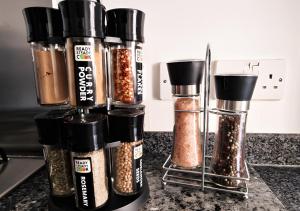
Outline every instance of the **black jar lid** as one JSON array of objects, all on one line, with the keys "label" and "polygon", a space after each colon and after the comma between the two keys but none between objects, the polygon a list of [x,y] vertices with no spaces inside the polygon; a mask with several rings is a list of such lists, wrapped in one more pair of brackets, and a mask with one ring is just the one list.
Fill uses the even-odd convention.
[{"label": "black jar lid", "polygon": [[106,13],[107,21],[106,36],[111,37],[117,37],[124,41],[137,41],[143,43],[144,41],[144,27],[145,13],[139,10],[130,8],[118,8],[116,9],[108,10]]},{"label": "black jar lid", "polygon": [[205,65],[205,61],[201,60],[178,60],[180,61],[168,62],[167,65],[168,71],[171,84],[172,85],[195,85],[199,86],[201,83]]},{"label": "black jar lid", "polygon": [[107,116],[100,114],[85,114],[84,116],[78,115],[72,116],[67,118],[65,122],[66,128],[67,128],[68,138],[70,141],[71,151],[76,152],[89,152],[97,150],[103,148],[107,138]]},{"label": "black jar lid", "polygon": [[44,145],[52,145],[59,146],[65,148],[67,144],[66,141],[65,137],[64,122],[64,118],[74,113],[74,110],[66,109],[62,109],[60,110],[54,110],[42,113],[35,116],[34,119],[37,127],[39,138],[39,143],[43,144]]},{"label": "black jar lid", "polygon": [[141,140],[143,139],[143,135],[144,131],[143,129],[144,125],[144,111],[139,110],[135,109],[117,109],[108,112],[108,116],[109,136],[109,142],[117,142],[115,141],[129,142]]},{"label": "black jar lid", "polygon": [[59,9],[61,10],[63,22],[63,33],[64,37],[90,37],[105,38],[105,8],[99,1],[95,0],[65,0],[59,3]]},{"label": "black jar lid", "polygon": [[250,101],[254,90],[258,75],[236,74],[219,74],[214,76],[215,80],[216,97],[217,99],[235,101]]},{"label": "black jar lid", "polygon": [[63,26],[61,14],[59,10],[51,8],[43,7],[29,7],[23,9],[23,14],[26,26],[27,32],[27,42],[36,42],[43,41],[49,43],[64,43],[63,34]]}]

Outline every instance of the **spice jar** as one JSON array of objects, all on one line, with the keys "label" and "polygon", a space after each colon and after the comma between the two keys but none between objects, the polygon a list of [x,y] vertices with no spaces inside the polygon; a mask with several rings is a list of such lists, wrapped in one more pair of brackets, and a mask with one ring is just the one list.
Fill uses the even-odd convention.
[{"label": "spice jar", "polygon": [[64,133],[64,129],[63,125],[65,117],[71,113],[67,110],[53,110],[36,116],[35,120],[38,131],[39,137],[39,142],[43,145],[44,157],[45,158],[50,186],[50,191],[52,196],[69,196],[73,194],[74,190],[72,176],[70,154],[69,150],[67,148],[67,144]]},{"label": "spice jar", "polygon": [[62,36],[63,31],[62,26],[62,21],[60,12],[56,9],[40,7],[31,7],[23,9],[23,13],[27,30],[27,40],[31,47],[32,51],[36,88],[37,100],[40,105],[59,105],[68,103],[68,98],[67,73],[64,52],[65,52],[64,45],[64,40]]},{"label": "spice jar", "polygon": [[106,170],[106,161],[104,149],[104,143],[107,138],[107,119],[105,115],[99,114],[87,114],[83,116],[81,115],[70,117],[65,123],[68,130],[68,134],[71,144],[71,155],[73,174],[73,181],[75,185],[75,190],[76,204],[77,208],[87,210],[93,210],[103,206],[108,199],[108,182]]},{"label": "spice jar", "polygon": [[178,61],[167,63],[168,71],[172,88],[172,92],[174,101],[175,119],[173,138],[173,145],[171,157],[172,164],[180,168],[190,169],[198,167],[202,165],[202,140],[200,128],[200,86],[203,73],[204,61],[194,60],[189,60],[185,61]]},{"label": "spice jar", "polygon": [[143,168],[142,164],[143,160],[143,132],[144,112],[140,110],[127,109],[117,110],[109,111],[108,115],[109,129],[109,142],[120,142],[116,147],[112,148],[112,178],[113,188],[114,192],[120,195],[132,195],[136,194],[142,190],[143,184]]},{"label": "spice jar", "polygon": [[74,1],[70,0],[66,0],[59,3],[59,7],[63,17],[63,34],[66,39],[66,48],[67,64],[70,100],[70,105],[76,107],[92,107],[106,104],[106,77],[104,64],[105,58],[105,54],[103,42],[104,36],[104,31],[105,9],[98,1],[92,0],[78,0]]},{"label": "spice jar", "polygon": [[[107,30],[106,34],[109,47],[109,55],[108,60],[110,72],[112,103],[115,104],[125,104],[129,105],[142,103],[143,97],[143,56],[142,45],[144,42],[144,23],[145,15],[142,11],[134,9],[125,9],[115,9],[107,11]],[[108,39],[110,38],[119,38],[117,39]]]},{"label": "spice jar", "polygon": [[223,75],[215,75],[215,81],[217,101],[217,128],[211,164],[211,171],[216,174],[226,176],[235,177],[238,179],[231,178],[213,177],[213,180],[217,185],[229,188],[235,188],[239,187],[244,183],[237,178],[244,177],[246,169],[245,162],[245,143],[246,133],[245,133],[247,113],[256,82],[258,76],[252,75],[229,75],[225,74]]}]

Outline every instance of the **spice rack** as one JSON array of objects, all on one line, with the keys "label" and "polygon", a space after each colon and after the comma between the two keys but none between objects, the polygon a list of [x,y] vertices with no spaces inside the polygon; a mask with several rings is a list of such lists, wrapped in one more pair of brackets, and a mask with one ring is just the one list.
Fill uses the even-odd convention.
[{"label": "spice rack", "polygon": [[[203,144],[202,148],[203,152],[203,162],[202,167],[187,170],[174,166],[171,162],[171,155],[169,155],[162,167],[165,171],[165,172],[162,178],[162,184],[164,189],[167,189],[167,185],[176,185],[189,187],[199,189],[203,190],[201,191],[210,190],[217,191],[240,195],[247,199],[248,197],[248,181],[250,180],[250,176],[246,160],[244,163],[245,167],[245,173],[239,177],[230,176],[226,176],[218,174],[212,173],[209,166],[210,166],[211,156],[206,155],[206,145],[209,140],[208,136],[209,130],[208,126],[209,124],[209,114],[222,114],[222,112],[215,109],[210,109],[209,105],[210,85],[211,54],[210,47],[208,44],[207,46],[205,63],[204,80],[204,106],[199,111],[191,110],[185,110],[185,112],[199,112],[203,113]],[[231,188],[215,183],[212,179],[214,178],[222,178],[226,180],[237,181],[241,182],[238,188]],[[240,115],[237,113],[233,112],[229,115]],[[177,112],[181,110],[175,110]]]}]

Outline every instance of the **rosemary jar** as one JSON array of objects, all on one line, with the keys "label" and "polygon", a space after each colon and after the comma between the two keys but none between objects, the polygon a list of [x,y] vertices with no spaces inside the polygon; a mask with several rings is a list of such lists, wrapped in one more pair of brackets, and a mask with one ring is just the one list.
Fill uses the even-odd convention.
[{"label": "rosemary jar", "polygon": [[63,34],[66,39],[66,50],[68,77],[70,101],[70,105],[74,107],[87,108],[106,104],[106,82],[105,59],[105,53],[103,41],[104,37],[105,17],[105,8],[98,1],[92,0],[80,0],[74,1],[70,0],[66,0],[59,3],[59,7],[63,17]]},{"label": "rosemary jar", "polygon": [[113,104],[123,104],[130,105],[142,103],[143,97],[143,51],[142,46],[144,42],[144,23],[145,15],[142,11],[134,9],[115,9],[107,11],[107,24],[106,41],[109,47],[109,54],[108,59],[111,84],[110,88],[112,101]]},{"label": "rosemary jar", "polygon": [[68,118],[65,123],[68,131],[68,136],[71,143],[71,153],[73,180],[75,187],[75,195],[77,208],[85,210],[93,210],[104,206],[108,199],[109,193],[106,165],[106,161],[104,143],[107,138],[107,119],[105,115],[99,114],[87,114],[83,115],[79,115]]},{"label": "rosemary jar", "polygon": [[174,101],[175,121],[173,135],[173,144],[171,158],[172,164],[179,168],[190,169],[198,167],[202,165],[203,156],[202,149],[202,141],[200,123],[200,87],[203,71],[204,61],[194,60],[180,61],[167,63],[170,80],[172,87],[172,92]]},{"label": "rosemary jar", "polygon": [[40,7],[30,7],[24,9],[23,12],[27,30],[27,40],[31,47],[32,53],[36,87],[37,100],[40,105],[56,105],[67,104],[69,95],[68,95],[67,72],[65,60],[65,52],[63,34],[63,26],[60,12],[56,9]]},{"label": "rosemary jar", "polygon": [[109,111],[108,115],[109,131],[109,142],[119,142],[112,149],[111,157],[112,167],[112,186],[115,193],[119,195],[133,195],[138,193],[142,190],[143,184],[143,132],[144,112],[140,110],[133,110],[131,109],[127,110],[123,109],[121,110],[117,110]]},{"label": "rosemary jar", "polygon": [[40,114],[35,117],[35,121],[38,131],[39,137],[39,141],[43,146],[44,156],[47,168],[48,175],[50,187],[50,192],[52,196],[64,197],[72,195],[74,192],[71,167],[70,152],[68,149],[67,142],[64,132],[64,118],[70,114],[70,110],[53,110],[48,112]]},{"label": "rosemary jar", "polygon": [[257,76],[255,75],[229,75],[215,75],[215,81],[217,101],[217,108],[216,112],[217,118],[217,128],[215,136],[215,140],[211,165],[211,171],[216,174],[230,177],[232,178],[217,177],[213,177],[213,180],[217,185],[229,188],[237,188],[243,185],[243,180],[239,180],[238,178],[244,177],[246,172],[245,156],[246,126],[247,112],[249,108],[249,104],[256,84]]}]

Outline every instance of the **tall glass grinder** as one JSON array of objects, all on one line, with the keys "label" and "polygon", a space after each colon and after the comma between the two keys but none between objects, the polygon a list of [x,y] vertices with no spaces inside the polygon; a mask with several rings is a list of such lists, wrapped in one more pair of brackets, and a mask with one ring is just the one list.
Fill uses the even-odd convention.
[{"label": "tall glass grinder", "polygon": [[204,61],[196,60],[188,60],[186,61],[179,61],[167,63],[170,80],[172,87],[172,92],[174,101],[175,119],[173,140],[174,138],[171,160],[174,165],[180,168],[190,169],[198,167],[202,165],[202,140],[200,128],[200,85],[204,69],[205,63]]},{"label": "tall glass grinder", "polygon": [[[216,174],[233,177],[243,177],[246,171],[245,160],[245,150],[244,146],[245,142],[245,133],[247,113],[249,105],[255,86],[257,78],[257,75],[235,74],[237,75],[229,74],[222,75],[215,75],[215,83],[217,102],[217,117],[218,121],[212,160],[211,167],[212,172]],[[235,188],[241,186],[243,180],[217,177],[212,178],[216,184],[222,186],[229,188]]]}]

